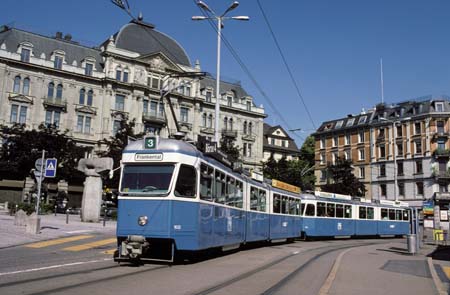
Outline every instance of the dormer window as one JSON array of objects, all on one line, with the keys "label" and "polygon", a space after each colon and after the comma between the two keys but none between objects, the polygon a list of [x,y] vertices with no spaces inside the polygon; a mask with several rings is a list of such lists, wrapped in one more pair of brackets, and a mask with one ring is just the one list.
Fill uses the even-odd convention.
[{"label": "dormer window", "polygon": [[205,96],[206,102],[211,102],[212,92],[210,91],[206,91],[206,98]]},{"label": "dormer window", "polygon": [[24,62],[30,62],[31,50],[26,48],[22,48],[21,53],[21,61]]},{"label": "dormer window", "polygon": [[57,69],[61,70],[62,69],[63,61],[64,60],[62,56],[56,55],[55,54],[54,63],[54,68]]},{"label": "dormer window", "polygon": [[251,107],[252,105],[251,101],[247,101],[247,111],[251,111]]},{"label": "dormer window", "polygon": [[232,107],[232,97],[231,96],[227,96],[227,105],[230,107]]},{"label": "dormer window", "polygon": [[88,76],[92,76],[93,74],[93,64],[91,63],[86,63],[85,66],[85,75]]},{"label": "dormer window", "polygon": [[438,112],[444,112],[444,103],[442,102],[436,102],[435,105],[435,111]]}]

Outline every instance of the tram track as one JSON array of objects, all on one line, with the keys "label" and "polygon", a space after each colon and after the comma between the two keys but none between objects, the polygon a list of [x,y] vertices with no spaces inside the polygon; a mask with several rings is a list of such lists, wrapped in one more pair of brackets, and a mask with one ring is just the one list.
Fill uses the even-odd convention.
[{"label": "tram track", "polygon": [[308,259],[299,266],[280,279],[274,284],[263,291],[258,291],[258,294],[263,294],[268,295],[275,294],[279,291],[294,278],[311,265],[322,257],[328,254],[341,250],[379,244],[381,242],[372,242],[368,243],[360,243],[343,246],[329,245],[303,251],[299,252],[294,252],[274,260],[268,263],[229,279],[199,292],[193,293],[196,295],[204,295],[222,291],[226,288],[234,284],[245,281],[253,276],[268,270],[271,268],[284,262],[290,258],[300,255],[310,254],[321,250],[324,252],[321,252]]}]

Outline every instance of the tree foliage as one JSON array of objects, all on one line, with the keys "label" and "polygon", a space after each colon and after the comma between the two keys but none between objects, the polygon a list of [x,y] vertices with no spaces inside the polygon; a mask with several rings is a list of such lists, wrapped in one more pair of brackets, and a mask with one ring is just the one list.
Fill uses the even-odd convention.
[{"label": "tree foliage", "polygon": [[1,126],[0,136],[2,139],[2,148],[0,152],[0,178],[5,179],[21,180],[30,175],[30,171],[35,168],[35,161],[43,156],[41,153],[43,149],[46,151],[45,158],[55,158],[59,161],[55,179],[47,179],[47,181],[56,181],[63,179],[72,183],[82,183],[83,179],[82,173],[77,170],[78,160],[84,157],[87,148],[78,146],[68,134],[68,130],[62,132],[53,125],[47,125],[41,124],[37,130],[26,130],[24,124],[16,124],[11,127],[5,126]]},{"label": "tree foliage", "polygon": [[269,158],[267,162],[263,163],[263,171],[265,177],[280,180],[287,183],[298,186],[303,190],[313,190],[315,181],[314,170],[314,138],[310,136],[305,141],[300,150],[300,155],[298,160],[287,161],[285,157],[284,157],[277,161],[272,157]]},{"label": "tree foliage", "polygon": [[232,161],[236,161],[240,159],[240,149],[239,147],[235,145],[235,138],[224,136],[223,135],[220,141],[220,145],[219,149],[226,154],[227,154]]},{"label": "tree foliage", "polygon": [[[119,129],[114,136],[99,141],[98,144],[100,146],[106,146],[106,150],[97,153],[99,157],[112,157],[114,165],[113,163],[114,169],[118,167],[122,158],[122,153],[125,148],[128,144],[130,139],[135,139],[143,137],[144,133],[140,133],[136,134],[134,132],[135,122],[135,118],[131,121],[122,120],[121,124]],[[112,179],[107,178],[105,174],[104,185],[110,188],[118,188],[119,184],[120,177],[120,173],[115,172]]]},{"label": "tree foliage", "polygon": [[359,181],[352,172],[353,169],[351,161],[338,158],[335,165],[328,165],[325,170],[327,174],[327,184],[322,186],[322,190],[324,191],[341,194],[356,196],[364,196],[366,190],[364,184]]}]

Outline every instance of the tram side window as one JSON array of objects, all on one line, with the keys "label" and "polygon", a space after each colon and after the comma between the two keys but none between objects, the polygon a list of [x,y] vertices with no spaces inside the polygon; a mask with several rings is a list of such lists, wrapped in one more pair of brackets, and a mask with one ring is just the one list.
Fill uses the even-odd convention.
[{"label": "tram side window", "polygon": [[336,217],[339,218],[343,218],[344,216],[344,205],[340,204],[336,204]]},{"label": "tram side window", "polygon": [[372,207],[367,207],[367,219],[372,219],[373,221],[374,217],[374,208]]},{"label": "tram side window", "polygon": [[289,214],[293,215],[297,215],[297,207],[296,200],[292,198],[289,198]]},{"label": "tram side window", "polygon": [[352,218],[352,209],[351,205],[345,205],[344,208],[344,218]]},{"label": "tram side window", "polygon": [[236,181],[236,194],[235,199],[236,197],[235,206],[238,208],[243,208],[243,184],[241,181],[237,180]]},{"label": "tram side window", "polygon": [[213,201],[212,193],[213,189],[213,182],[214,172],[213,168],[206,165],[205,164],[201,164],[200,170],[201,174],[200,179],[200,198],[203,200],[209,201]]},{"label": "tram side window", "polygon": [[295,205],[295,209],[296,209],[295,215],[297,215],[301,216],[303,211],[302,212],[301,207],[300,201],[299,199],[295,199],[294,201]]},{"label": "tram side window", "polygon": [[361,206],[359,206],[359,219],[367,219],[367,215],[366,210],[367,212],[367,207]]},{"label": "tram side window", "polygon": [[305,216],[315,216],[315,208],[314,204],[308,204],[306,205]]},{"label": "tram side window", "polygon": [[402,210],[396,210],[396,220],[402,220]]},{"label": "tram side window", "polygon": [[381,208],[381,219],[383,220],[387,220],[388,218],[388,209],[384,208]]},{"label": "tram side window", "polygon": [[178,176],[177,183],[175,189],[175,196],[180,197],[195,198],[196,194],[196,171],[194,167],[187,165],[182,164],[179,171]]},{"label": "tram side window", "polygon": [[222,172],[216,170],[215,177],[215,187],[216,191],[215,192],[215,198],[216,202],[221,203],[219,204],[224,204],[226,199],[226,177],[224,173],[220,173]]},{"label": "tram side window", "polygon": [[325,217],[326,215],[326,204],[322,202],[318,202],[317,205],[317,216],[320,217]]},{"label": "tram side window", "polygon": [[282,197],[282,204],[281,213],[283,214],[287,214],[288,212],[288,206],[289,206],[287,197],[283,196]]},{"label": "tram side window", "polygon": [[395,209],[389,209],[389,220],[395,220]]},{"label": "tram side window", "polygon": [[258,208],[258,211],[265,212],[266,212],[266,191],[264,190],[259,190]]},{"label": "tram side window", "polygon": [[405,221],[409,221],[409,211],[407,210],[403,210],[403,220]]},{"label": "tram side window", "polygon": [[327,217],[333,217],[334,219],[335,215],[335,204],[333,203],[327,203]]},{"label": "tram side window", "polygon": [[250,196],[250,209],[253,210],[257,211],[258,209],[258,191],[255,187],[251,187]]},{"label": "tram side window", "polygon": [[303,216],[304,214],[305,209],[306,205],[302,203],[301,202],[300,209],[300,216]]},{"label": "tram side window", "polygon": [[227,187],[226,196],[226,204],[231,206],[235,206],[235,180],[233,177],[227,176],[226,179],[226,189]]},{"label": "tram side window", "polygon": [[281,196],[278,194],[274,194],[273,197],[273,212],[276,213],[281,213]]}]

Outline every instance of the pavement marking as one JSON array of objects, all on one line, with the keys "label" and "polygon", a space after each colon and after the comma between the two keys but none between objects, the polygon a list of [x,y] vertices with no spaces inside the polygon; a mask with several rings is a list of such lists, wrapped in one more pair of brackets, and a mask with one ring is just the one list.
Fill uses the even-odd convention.
[{"label": "pavement marking", "polygon": [[442,267],[442,268],[448,279],[450,279],[450,267]]},{"label": "pavement marking", "polygon": [[80,236],[75,236],[64,238],[57,239],[44,241],[25,245],[25,247],[32,248],[41,248],[65,243],[79,240],[86,239],[94,237],[93,235],[78,235]]},{"label": "pavement marking", "polygon": [[110,249],[102,252],[104,254],[113,255],[114,253],[117,249],[115,247],[114,249]]},{"label": "pavement marking", "polygon": [[444,295],[448,294],[445,290],[445,289],[437,274],[436,270],[433,264],[432,259],[433,258],[429,257],[427,259],[428,266],[434,283],[439,295]]},{"label": "pavement marking", "polygon": [[89,261],[79,262],[64,264],[50,266],[38,268],[22,270],[9,272],[0,273],[0,276],[10,275],[22,273],[32,272],[44,270],[59,268],[70,266],[73,266],[87,264],[100,262],[112,260],[111,258],[106,258],[99,260],[95,260]]},{"label": "pavement marking", "polygon": [[77,230],[73,231],[69,231],[65,233],[71,234],[80,233],[84,233],[93,232],[93,230]]},{"label": "pavement marking", "polygon": [[336,276],[342,258],[345,254],[351,250],[353,249],[351,248],[348,249],[340,253],[333,265],[332,269],[329,274],[325,282],[321,288],[318,294],[320,295],[324,295],[329,294],[329,291]]},{"label": "pavement marking", "polygon": [[93,242],[75,246],[68,247],[61,250],[68,251],[80,251],[85,250],[99,246],[107,245],[108,244],[114,243],[118,240],[115,238],[111,238],[109,239],[101,240]]}]

